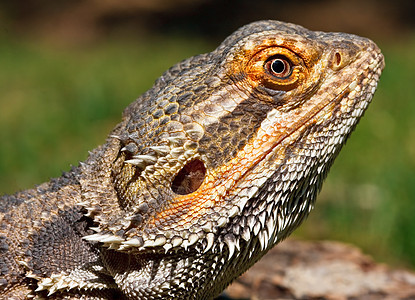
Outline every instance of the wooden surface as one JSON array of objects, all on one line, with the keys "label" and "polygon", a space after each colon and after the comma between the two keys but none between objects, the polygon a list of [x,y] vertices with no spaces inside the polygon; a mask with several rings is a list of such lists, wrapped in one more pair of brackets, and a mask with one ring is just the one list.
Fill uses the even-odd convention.
[{"label": "wooden surface", "polygon": [[235,281],[226,291],[226,296],[232,299],[250,299],[254,300],[277,299],[328,299],[332,300],[349,299],[415,299],[415,273],[403,270],[395,270],[385,265],[374,262],[369,256],[365,255],[356,247],[336,242],[325,241],[321,242],[309,242],[293,240],[288,240],[274,248],[246,273]]}]

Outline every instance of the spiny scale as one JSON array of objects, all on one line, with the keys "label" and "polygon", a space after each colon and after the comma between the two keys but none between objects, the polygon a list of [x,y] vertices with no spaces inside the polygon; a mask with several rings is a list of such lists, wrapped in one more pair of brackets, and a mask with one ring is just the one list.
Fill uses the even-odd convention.
[{"label": "spiny scale", "polygon": [[166,71],[147,92],[126,108],[121,122],[109,136],[105,144],[92,151],[88,159],[61,177],[31,190],[2,198],[0,237],[0,297],[5,298],[43,297],[97,299],[129,298],[134,299],[211,299],[218,295],[229,283],[252,265],[272,247],[291,233],[312,210],[316,196],[333,161],[371,100],[384,64],[382,53],[372,41],[349,34],[314,32],[300,26],[274,21],[261,21],[242,27],[231,35],[214,51],[187,59]]}]

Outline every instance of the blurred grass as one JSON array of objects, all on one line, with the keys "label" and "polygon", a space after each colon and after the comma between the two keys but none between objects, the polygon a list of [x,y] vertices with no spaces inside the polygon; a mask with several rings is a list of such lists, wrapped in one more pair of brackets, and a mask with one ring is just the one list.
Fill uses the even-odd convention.
[{"label": "blurred grass", "polygon": [[[136,41],[118,40],[86,47],[59,47],[4,37],[0,41],[0,194],[9,193],[28,188],[56,176],[87,157],[87,151],[104,142],[105,137],[121,117],[122,110],[139,95],[150,87],[155,79],[168,67],[186,57],[211,50],[213,46],[196,39],[186,39],[179,37],[163,37],[141,38]],[[335,163],[318,199],[316,209],[295,235],[311,239],[336,239],[356,244],[378,259],[394,264],[415,267],[415,150],[415,83],[413,73],[415,66],[415,36],[402,43],[386,43],[380,45],[386,57],[386,67],[372,105]]]}]

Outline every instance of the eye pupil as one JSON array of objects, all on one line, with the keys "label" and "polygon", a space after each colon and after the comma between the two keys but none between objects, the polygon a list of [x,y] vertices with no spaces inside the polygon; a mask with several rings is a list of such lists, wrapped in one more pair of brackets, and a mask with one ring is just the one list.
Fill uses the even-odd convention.
[{"label": "eye pupil", "polygon": [[283,73],[284,72],[286,67],[284,62],[280,59],[275,59],[271,64],[271,71],[277,74]]},{"label": "eye pupil", "polygon": [[283,57],[273,57],[266,61],[265,66],[266,71],[273,76],[282,79],[287,77],[291,75],[292,71],[292,67],[291,63],[287,58]]}]

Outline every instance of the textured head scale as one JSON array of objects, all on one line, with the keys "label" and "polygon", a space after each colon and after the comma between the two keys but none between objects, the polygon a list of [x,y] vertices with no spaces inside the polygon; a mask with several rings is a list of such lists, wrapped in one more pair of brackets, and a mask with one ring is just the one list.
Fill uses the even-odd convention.
[{"label": "textured head scale", "polygon": [[[208,262],[213,266],[208,270],[198,273],[198,284],[211,291],[213,295],[260,258],[265,252],[295,229],[312,209],[316,195],[332,162],[369,103],[375,90],[383,65],[383,57],[374,42],[349,34],[313,32],[299,26],[273,21],[261,21],[243,27],[231,35],[213,52],[193,57],[174,66],[162,75],[151,89],[140,97],[125,110],[122,123],[116,127],[104,147],[105,157],[91,156],[84,166],[85,174],[100,174],[94,178],[86,176],[81,179],[85,201],[81,204],[98,225],[96,234],[87,239],[102,242],[111,248],[139,258],[143,255],[157,255],[167,268],[171,268],[172,279],[166,288],[176,291],[185,291],[184,285],[172,287],[187,267],[196,270],[200,264]],[[184,259],[175,267],[168,265],[178,256]],[[128,280],[132,281],[143,275],[141,270]]]}]

